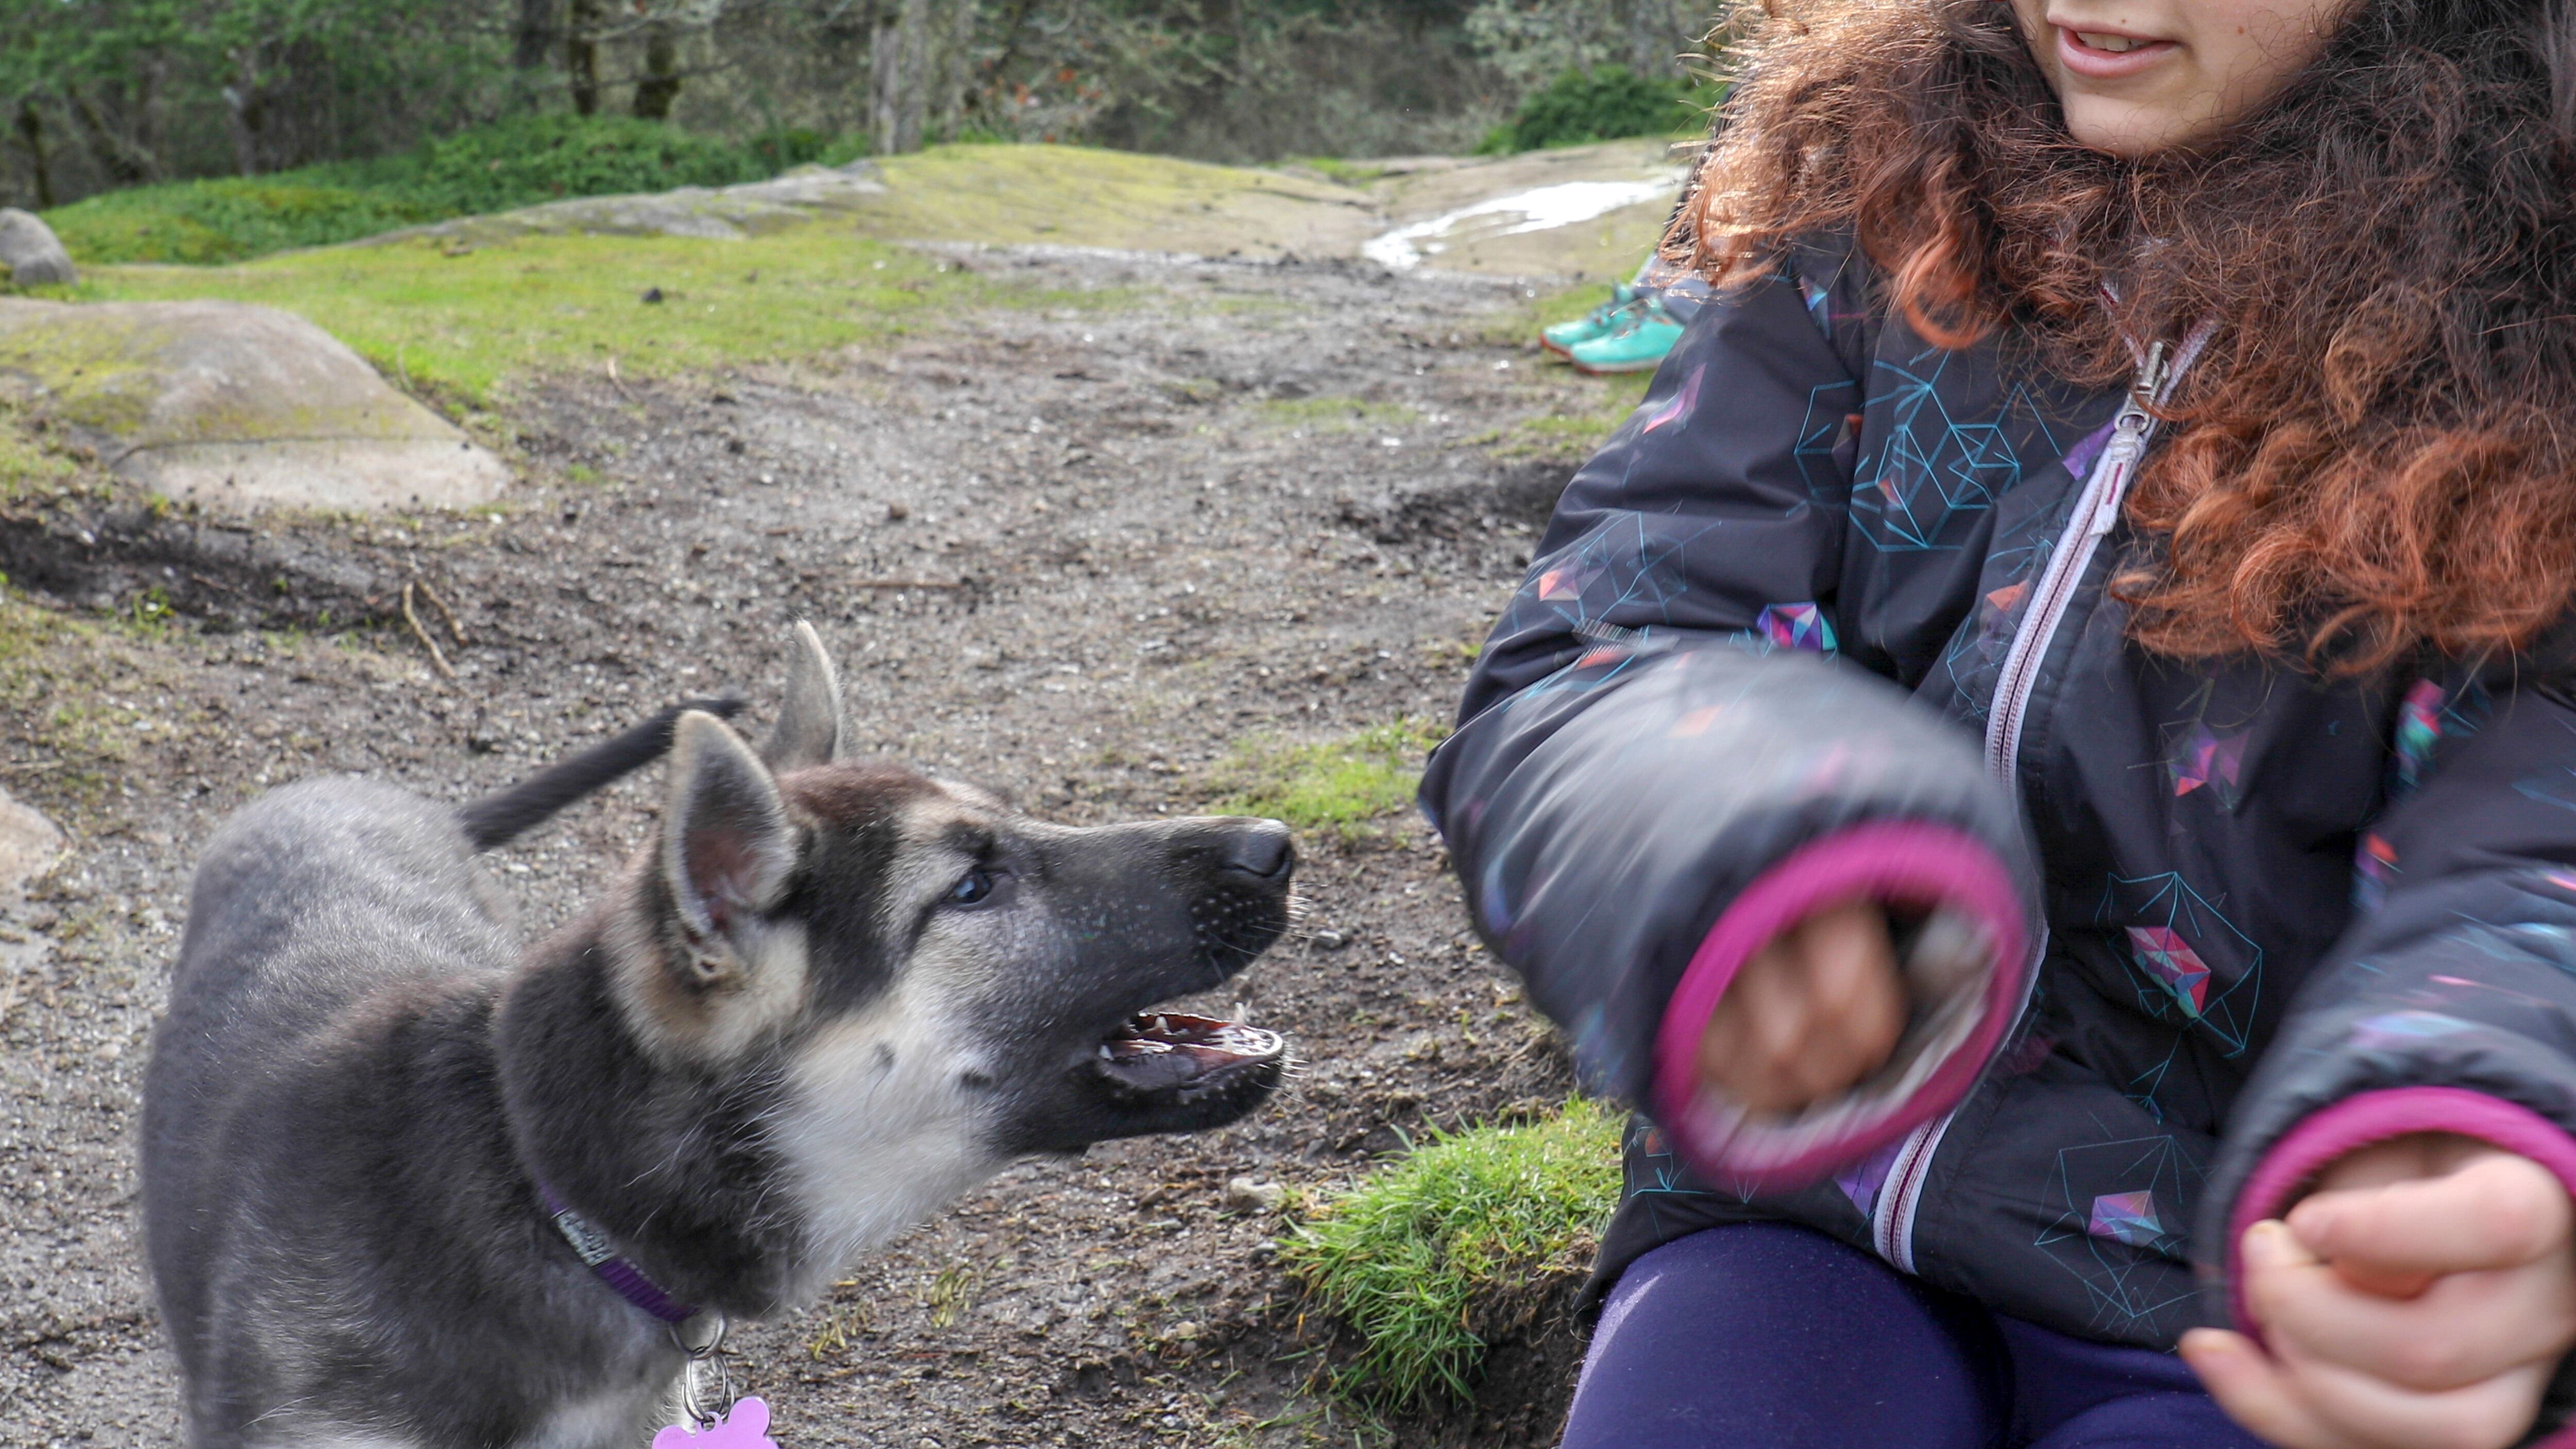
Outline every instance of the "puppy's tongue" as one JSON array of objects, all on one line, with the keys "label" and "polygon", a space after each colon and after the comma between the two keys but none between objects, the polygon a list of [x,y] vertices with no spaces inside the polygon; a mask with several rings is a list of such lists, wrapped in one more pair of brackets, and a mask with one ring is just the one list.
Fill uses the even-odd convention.
[{"label": "puppy's tongue", "polygon": [[1140,1013],[1101,1042],[1097,1050],[1097,1068],[1117,1082],[1141,1091],[1186,1085],[1226,1069],[1273,1060],[1285,1051],[1280,1035],[1243,1024],[1172,1012]]}]

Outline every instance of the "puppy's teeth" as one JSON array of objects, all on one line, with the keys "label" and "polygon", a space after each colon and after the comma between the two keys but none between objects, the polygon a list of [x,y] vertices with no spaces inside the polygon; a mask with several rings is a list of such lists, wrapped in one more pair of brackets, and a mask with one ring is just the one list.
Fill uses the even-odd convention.
[{"label": "puppy's teeth", "polygon": [[1159,1034],[1169,1034],[1169,1029],[1167,1018],[1161,1015],[1153,1017],[1153,1030]]},{"label": "puppy's teeth", "polygon": [[1097,1046],[1097,1056],[1103,1060],[1115,1060],[1114,1054],[1107,1043],[1103,1042]]}]

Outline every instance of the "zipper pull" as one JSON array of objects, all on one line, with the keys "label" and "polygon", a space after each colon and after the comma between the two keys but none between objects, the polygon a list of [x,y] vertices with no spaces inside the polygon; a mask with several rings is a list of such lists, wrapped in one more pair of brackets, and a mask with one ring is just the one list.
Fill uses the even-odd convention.
[{"label": "zipper pull", "polygon": [[2130,403],[2141,411],[2154,402],[2158,394],[2163,390],[2169,371],[2168,344],[2162,340],[2153,344],[2147,357],[2135,377],[2130,394]]},{"label": "zipper pull", "polygon": [[2108,486],[2102,491],[2084,529],[2088,539],[2098,539],[2108,534],[2118,521],[2129,476],[2143,450],[2155,420],[2148,408],[2164,385],[2168,371],[2168,346],[2162,341],[2153,344],[2113,422],[2114,434],[2107,444],[2103,461]]}]

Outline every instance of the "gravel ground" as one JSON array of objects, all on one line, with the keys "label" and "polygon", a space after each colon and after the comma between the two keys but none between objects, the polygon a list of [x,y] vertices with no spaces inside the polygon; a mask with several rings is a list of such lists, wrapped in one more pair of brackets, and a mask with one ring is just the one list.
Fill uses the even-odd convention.
[{"label": "gravel ground", "polygon": [[[1110,256],[984,254],[973,266],[1099,295],[1099,306],[981,314],[894,350],[654,383],[576,376],[525,389],[500,415],[529,480],[504,515],[264,524],[249,533],[85,497],[0,518],[0,562],[27,592],[15,619],[35,642],[0,660],[0,781],[66,826],[74,853],[0,920],[0,1443],[162,1445],[176,1438],[174,1379],[138,1260],[132,1137],[141,1064],[175,943],[193,851],[226,813],[263,787],[319,771],[365,771],[461,800],[676,697],[734,684],[764,713],[778,691],[787,620],[810,616],[841,655],[861,747],[1000,788],[1042,815],[1081,823],[1200,809],[1238,741],[1327,739],[1406,716],[1446,718],[1480,632],[1521,568],[1563,465],[1500,462],[1482,441],[1522,418],[1598,407],[1598,394],[1489,334],[1515,293],[1491,282],[1337,267],[1180,265]],[[862,1263],[811,1312],[738,1333],[735,1380],[771,1401],[782,1445],[1273,1445],[1352,1442],[1352,1425],[1300,1391],[1323,1335],[1274,1263],[1269,1187],[1326,1188],[1399,1144],[1399,1131],[1538,1109],[1567,1090],[1562,1058],[1471,938],[1435,839],[1407,814],[1356,840],[1305,840],[1308,925],[1226,993],[1290,1036],[1310,1064],[1276,1103],[1225,1132],[1103,1145],[1078,1161],[1023,1164]],[[562,919],[642,833],[649,776],[594,799],[494,860],[534,933]],[[1549,1444],[1572,1338],[1518,1351],[1491,1401],[1401,1437],[1498,1445]],[[455,631],[419,602],[457,677],[438,676],[393,601],[416,578],[454,609]]]}]

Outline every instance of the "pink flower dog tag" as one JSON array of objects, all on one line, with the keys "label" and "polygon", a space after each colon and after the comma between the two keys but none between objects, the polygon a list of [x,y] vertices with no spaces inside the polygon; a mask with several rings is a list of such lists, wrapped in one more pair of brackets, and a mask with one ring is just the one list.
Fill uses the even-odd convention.
[{"label": "pink flower dog tag", "polygon": [[679,1424],[664,1427],[653,1438],[651,1449],[778,1449],[766,1435],[771,1416],[764,1401],[757,1397],[746,1397],[737,1401],[728,1412],[700,1432]]}]

